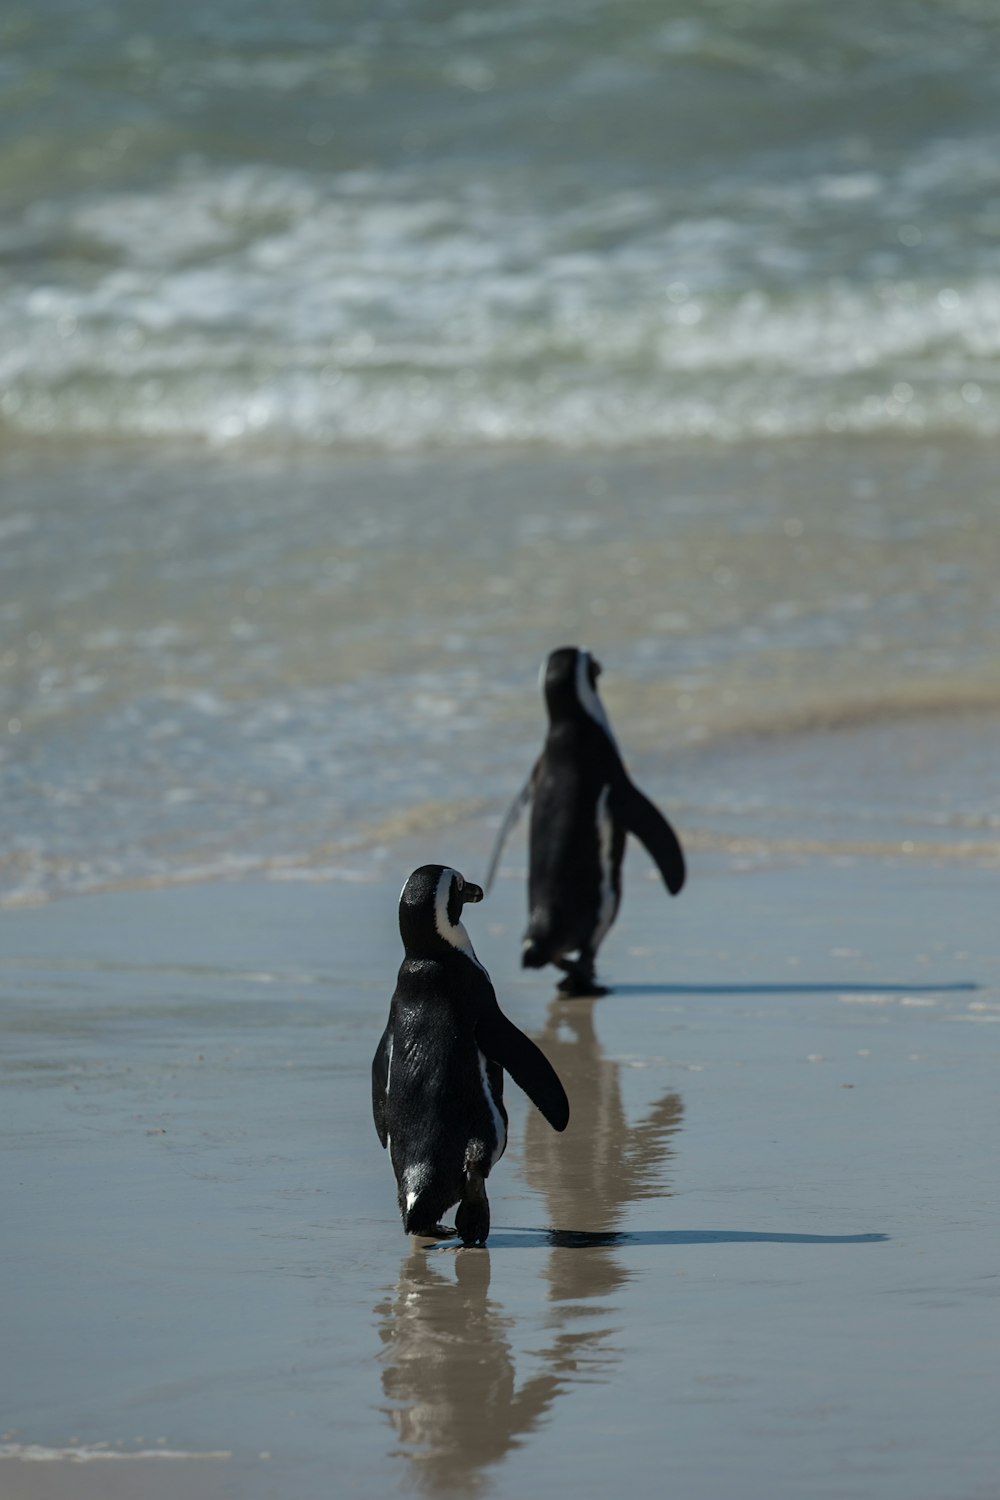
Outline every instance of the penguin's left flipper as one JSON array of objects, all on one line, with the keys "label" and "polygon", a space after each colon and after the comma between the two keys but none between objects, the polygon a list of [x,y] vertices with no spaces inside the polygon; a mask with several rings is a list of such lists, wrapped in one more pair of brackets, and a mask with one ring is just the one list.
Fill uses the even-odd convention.
[{"label": "penguin's left flipper", "polygon": [[563,1086],[551,1064],[535,1043],[507,1018],[497,1006],[479,1021],[477,1028],[477,1041],[484,1054],[504,1068],[556,1131],[564,1131],[569,1121],[569,1103]]},{"label": "penguin's left flipper", "polygon": [[495,840],[486,874],[483,881],[483,890],[487,895],[490,891],[505,842],[517,823],[524,809],[531,800],[537,768],[537,763],[524,785],[510,805],[502,821]]},{"label": "penguin's left flipper", "polygon": [[623,826],[641,841],[657,865],[671,895],[677,895],[684,886],[686,873],[684,855],[676,833],[654,804],[626,777],[614,789],[614,808]]},{"label": "penguin's left flipper", "polygon": [[373,1114],[376,1130],[383,1148],[387,1146],[388,1134],[386,1116],[386,1102],[389,1066],[389,1031],[387,1027],[380,1041],[372,1062],[372,1096]]}]

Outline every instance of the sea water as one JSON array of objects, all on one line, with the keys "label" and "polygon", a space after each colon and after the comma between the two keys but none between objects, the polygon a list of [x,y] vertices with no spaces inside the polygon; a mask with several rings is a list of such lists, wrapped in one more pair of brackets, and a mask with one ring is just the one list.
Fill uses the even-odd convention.
[{"label": "sea water", "polygon": [[544,729],[536,672],[548,649],[579,641],[604,663],[603,691],[627,758],[690,843],[749,857],[866,850],[996,860],[1000,843],[997,451],[1000,329],[1000,16],[990,4],[649,4],[583,0],[483,8],[459,4],[114,4],[84,10],[43,0],[0,20],[0,900],[19,901],[112,884],[242,872],[363,875],[400,833],[425,833],[430,859],[447,824],[470,814],[493,821],[526,777]]}]

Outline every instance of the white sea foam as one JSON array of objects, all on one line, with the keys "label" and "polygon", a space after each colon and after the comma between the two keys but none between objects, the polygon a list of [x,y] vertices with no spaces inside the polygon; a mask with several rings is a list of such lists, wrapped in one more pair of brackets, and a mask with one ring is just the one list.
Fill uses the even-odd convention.
[{"label": "white sea foam", "polygon": [[[91,247],[86,274],[11,278],[0,292],[2,419],[20,432],[191,438],[224,444],[301,442],[389,449],[540,443],[562,448],[619,448],[682,437],[771,438],[827,431],[1000,432],[1000,276],[966,223],[967,202],[937,231],[938,261],[909,267],[874,248],[900,223],[925,216],[963,171],[981,192],[1000,191],[995,140],[975,136],[961,143],[921,145],[891,173],[767,169],[755,179],[733,175],[667,199],[653,188],[597,191],[587,202],[552,200],[540,181],[441,183],[392,170],[321,175],[292,167],[191,168],[151,190],[110,189],[48,208],[44,238]],[[870,217],[845,226],[844,213],[860,202]],[[831,245],[843,243],[842,260],[831,262]]]},{"label": "white sea foam", "polygon": [[55,1447],[38,1444],[25,1444],[4,1441],[0,1446],[0,1460],[11,1460],[29,1463],[53,1462],[85,1463],[111,1461],[148,1460],[185,1460],[189,1461],[224,1460],[232,1457],[231,1450],[197,1451],[173,1449],[163,1446],[148,1448],[128,1448],[113,1446],[109,1443],[77,1444]]}]

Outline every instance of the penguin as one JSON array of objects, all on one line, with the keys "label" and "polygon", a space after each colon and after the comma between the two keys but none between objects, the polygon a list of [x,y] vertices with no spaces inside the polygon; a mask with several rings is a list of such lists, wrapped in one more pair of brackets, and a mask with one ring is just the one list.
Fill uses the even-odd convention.
[{"label": "penguin", "polygon": [[528,904],[529,918],[522,946],[522,966],[536,969],[551,963],[565,973],[557,989],[566,996],[603,995],[608,991],[595,980],[595,954],[617,915],[621,898],[621,869],[627,833],[637,836],[658,866],[670,895],[676,895],[685,883],[685,862],[679,839],[669,823],[628,777],[596,684],[602,667],[585,649],[569,646],[551,652],[540,674],[549,720],[547,740],[527,782],[511,806],[498,833],[484,885],[489,891],[505,839],[530,800]]},{"label": "penguin", "polygon": [[507,1115],[503,1100],[503,1074],[505,1069],[557,1132],[566,1129],[570,1109],[562,1084],[542,1051],[501,1012],[489,975],[479,961],[461,919],[463,905],[483,900],[483,890],[449,867],[429,863],[412,872],[400,896],[399,923],[405,954],[391,1002],[388,1021],[372,1063],[372,1098],[375,1127],[382,1146],[388,1149],[397,1183],[399,1207],[406,1233],[450,1237],[439,1220],[457,1202],[456,1230],[465,1245],[484,1245],[491,1225],[485,1181],[507,1145]]}]

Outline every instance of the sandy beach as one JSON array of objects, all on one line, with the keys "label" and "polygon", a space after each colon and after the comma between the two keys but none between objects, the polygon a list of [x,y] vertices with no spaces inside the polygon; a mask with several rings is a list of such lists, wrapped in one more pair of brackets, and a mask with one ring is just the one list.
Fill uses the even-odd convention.
[{"label": "sandy beach", "polygon": [[[754,863],[696,854],[688,890],[670,903],[640,850],[629,855],[624,910],[600,957],[614,993],[599,1001],[555,1001],[549,977],[516,969],[523,899],[517,847],[489,901],[469,917],[470,932],[508,1013],[543,1045],[564,1079],[574,1112],[565,1137],[555,1137],[510,1086],[511,1144],[490,1180],[494,1228],[485,1252],[406,1240],[400,1228],[390,1170],[371,1127],[368,1071],[399,961],[394,902],[416,851],[404,845],[382,877],[361,882],[251,882],[96,895],[2,914],[5,1138],[0,1493],[4,1500],[157,1500],[391,1494],[515,1496],[556,1487],[596,1500],[615,1488],[626,1455],[632,1493],[752,1500],[988,1500],[1000,1462],[994,1415],[1000,1324],[994,1148],[1000,1043],[1000,958],[993,870],[857,858]],[[475,821],[450,832],[436,856],[477,871],[491,830]]]}]

